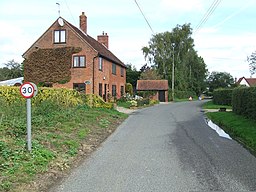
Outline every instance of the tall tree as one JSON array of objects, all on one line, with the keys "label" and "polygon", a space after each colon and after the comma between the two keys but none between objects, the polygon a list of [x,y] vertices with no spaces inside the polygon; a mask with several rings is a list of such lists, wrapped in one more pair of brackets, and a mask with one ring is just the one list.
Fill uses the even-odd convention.
[{"label": "tall tree", "polygon": [[229,73],[225,72],[217,72],[215,71],[211,73],[208,78],[207,81],[209,89],[209,92],[213,92],[215,89],[222,88],[226,88],[234,86],[234,79]]},{"label": "tall tree", "polygon": [[139,70],[138,72],[135,66],[132,66],[132,64],[126,64],[127,68],[126,73],[126,81],[127,83],[131,83],[133,87],[134,90],[136,87],[137,81],[139,78],[141,73]]},{"label": "tall tree", "polygon": [[[199,57],[197,53],[194,49],[194,41],[191,36],[192,34],[192,30],[189,23],[182,25],[178,25],[170,32],[166,32],[157,34],[152,37],[149,42],[148,46],[142,48],[142,50],[146,60],[156,69],[159,74],[163,75],[163,78],[168,80],[170,86],[172,81],[172,75],[174,74],[174,79],[175,90],[179,90],[182,91],[187,90],[196,92],[198,94],[203,90],[207,72],[206,66],[203,59]],[[174,69],[174,73],[173,72],[173,67]]]},{"label": "tall tree", "polygon": [[22,65],[20,63],[16,62],[13,60],[9,61],[7,62],[9,63],[4,63],[5,67],[1,68],[0,69],[0,80],[6,80],[16,78],[24,76],[23,75]]},{"label": "tall tree", "polygon": [[251,75],[254,75],[256,72],[256,51],[254,52],[249,56],[247,58],[248,63],[249,61],[249,68]]}]

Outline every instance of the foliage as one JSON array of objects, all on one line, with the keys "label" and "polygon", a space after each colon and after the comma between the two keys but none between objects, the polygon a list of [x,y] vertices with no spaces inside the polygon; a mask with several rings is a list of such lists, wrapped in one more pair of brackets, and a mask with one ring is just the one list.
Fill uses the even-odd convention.
[{"label": "foliage", "polygon": [[220,109],[221,108],[232,109],[232,106],[228,105],[218,105],[214,104],[212,100],[210,101],[209,101],[205,103],[204,102],[203,109]]},{"label": "foliage", "polygon": [[1,68],[0,69],[0,81],[16,78],[21,77],[23,76],[23,72],[22,65],[20,63],[16,62],[13,60],[9,61],[7,62],[9,63],[4,63],[5,67]]},{"label": "foliage", "polygon": [[162,76],[158,74],[157,70],[153,68],[147,68],[147,69],[143,71],[140,75],[140,79],[143,80],[161,80],[162,78]]},{"label": "foliage", "polygon": [[151,104],[150,103],[150,99],[149,98],[145,98],[137,101],[137,106],[139,107],[147,105]]},{"label": "foliage", "polygon": [[133,87],[131,83],[126,83],[125,90],[125,92],[131,95],[133,95]]},{"label": "foliage", "polygon": [[238,88],[234,89],[232,97],[232,104],[234,113],[239,114],[237,115],[242,115],[248,118],[255,120],[256,118],[256,87],[240,87],[242,88]]},{"label": "foliage", "polygon": [[62,83],[70,81],[71,77],[71,69],[70,71],[71,66],[70,66],[72,55],[81,51],[81,48],[69,47],[62,47],[64,48],[46,49],[39,49],[31,53],[24,61],[24,75],[25,81],[34,82],[36,85],[40,82],[56,83],[58,82]]},{"label": "foliage", "polygon": [[234,87],[234,79],[229,73],[225,72],[219,72],[213,71],[209,76],[207,80],[208,88],[209,88],[209,92],[213,92],[216,89],[221,88],[225,88]]},{"label": "foliage", "polygon": [[[57,88],[56,89],[43,87],[39,87],[37,96],[32,99],[32,105],[38,105],[43,102],[46,101],[50,101],[55,103],[58,105],[67,106],[65,107],[71,106],[75,106],[79,105],[84,104],[88,106],[99,108],[106,108],[110,109],[114,107],[112,103],[107,103],[100,97],[96,95],[88,95],[82,94],[74,90],[69,89]],[[0,98],[2,98],[7,104],[16,103],[21,103],[25,101],[22,97],[19,92],[19,88],[17,87],[1,86],[0,89]]]},{"label": "foliage", "polygon": [[174,28],[172,32],[167,32],[156,34],[151,38],[147,47],[142,48],[143,53],[148,62],[157,70],[158,74],[163,75],[164,79],[168,79],[169,85],[171,85],[172,78],[172,69],[174,66],[174,80],[175,90],[183,91],[186,90],[193,91],[198,95],[204,91],[205,87],[205,80],[207,72],[206,66],[204,62],[203,58],[199,57],[197,53],[194,49],[194,41],[191,36],[192,34],[192,30],[189,23],[182,26],[178,25]]},{"label": "foliage", "polygon": [[126,73],[126,82],[131,84],[134,89],[136,88],[137,80],[139,79],[141,72],[136,70],[135,66],[133,66],[130,64],[125,65],[127,66]]},{"label": "foliage", "polygon": [[[188,99],[190,96],[194,98],[195,96],[196,98],[196,93],[192,91],[186,90],[188,91],[177,91],[176,89],[175,94],[175,100],[178,99]],[[170,88],[168,91],[168,101],[173,101],[172,97],[171,99],[172,94],[172,90]]]},{"label": "foliage", "polygon": [[249,64],[249,68],[251,75],[254,75],[256,72],[256,51],[254,52],[249,56],[248,55],[247,60]]},{"label": "foliage", "polygon": [[255,153],[256,151],[256,123],[255,119],[251,120],[248,119],[240,115],[237,115],[232,112],[224,112],[226,113],[220,112],[214,112],[212,113],[207,113],[207,115],[213,122],[217,124],[222,128],[234,139],[238,141],[251,150]]},{"label": "foliage", "polygon": [[219,105],[227,105],[231,106],[232,104],[232,95],[233,89],[229,89],[231,88],[227,89],[218,89],[214,90],[213,95],[213,103]]}]

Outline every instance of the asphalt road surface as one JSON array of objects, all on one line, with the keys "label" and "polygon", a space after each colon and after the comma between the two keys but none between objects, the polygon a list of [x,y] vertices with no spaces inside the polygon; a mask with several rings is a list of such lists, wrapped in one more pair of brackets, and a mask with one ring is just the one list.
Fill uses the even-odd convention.
[{"label": "asphalt road surface", "polygon": [[49,191],[56,192],[144,192],[193,191],[256,191],[256,158],[240,145],[236,141],[221,137],[205,123],[204,115],[201,109],[202,101],[195,101],[191,102],[186,102],[166,104],[162,104],[136,111],[130,115],[128,119],[102,144],[102,146],[87,159],[66,178],[59,185],[54,187]]}]

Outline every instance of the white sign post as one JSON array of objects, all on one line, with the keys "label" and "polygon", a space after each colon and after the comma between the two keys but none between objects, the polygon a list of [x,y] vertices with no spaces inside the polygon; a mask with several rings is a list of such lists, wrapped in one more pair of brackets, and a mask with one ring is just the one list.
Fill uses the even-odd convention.
[{"label": "white sign post", "polygon": [[20,88],[20,92],[23,97],[26,98],[27,117],[27,143],[28,151],[31,151],[32,149],[31,131],[31,99],[35,94],[36,93],[37,95],[37,88],[35,84],[33,83],[27,82],[23,84],[22,84]]}]

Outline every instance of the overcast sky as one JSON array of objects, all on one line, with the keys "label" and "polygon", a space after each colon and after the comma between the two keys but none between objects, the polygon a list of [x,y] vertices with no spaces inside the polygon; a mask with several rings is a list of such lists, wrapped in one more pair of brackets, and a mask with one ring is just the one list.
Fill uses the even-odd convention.
[{"label": "overcast sky", "polygon": [[[98,35],[103,31],[109,34],[109,48],[116,56],[126,64],[130,63],[135,66],[139,70],[145,62],[141,49],[143,46],[147,46],[149,41],[153,33],[144,19],[134,0],[47,0],[0,0],[0,68],[5,63],[13,59],[18,62],[23,62],[22,55],[48,28],[58,17],[58,8],[57,1],[60,5],[60,15],[75,26],[79,26],[79,16],[83,10],[87,16],[88,26],[88,34],[96,39]],[[250,54],[256,50],[256,0],[192,0],[136,0],[139,5],[155,33],[159,33],[172,30],[177,24],[182,25],[190,22],[193,29],[193,37],[195,41],[195,48],[198,52],[199,56],[203,57],[209,71],[229,72],[233,77],[250,77],[248,63],[246,59]],[[207,12],[215,4],[217,9],[211,11],[207,18],[204,19]]]}]

